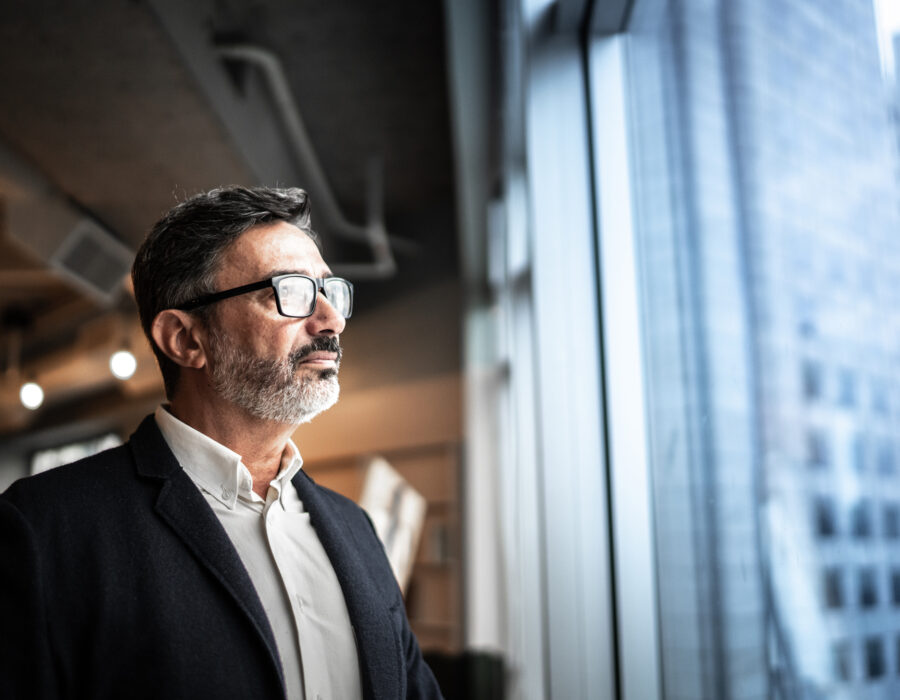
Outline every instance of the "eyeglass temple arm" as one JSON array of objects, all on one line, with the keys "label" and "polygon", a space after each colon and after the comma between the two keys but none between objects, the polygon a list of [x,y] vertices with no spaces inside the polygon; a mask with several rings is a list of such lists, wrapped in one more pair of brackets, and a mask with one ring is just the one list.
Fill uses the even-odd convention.
[{"label": "eyeglass temple arm", "polygon": [[188,311],[222,300],[260,289],[274,286],[271,279],[245,285],[228,290],[220,292],[203,295],[195,298],[177,307],[178,310]]}]

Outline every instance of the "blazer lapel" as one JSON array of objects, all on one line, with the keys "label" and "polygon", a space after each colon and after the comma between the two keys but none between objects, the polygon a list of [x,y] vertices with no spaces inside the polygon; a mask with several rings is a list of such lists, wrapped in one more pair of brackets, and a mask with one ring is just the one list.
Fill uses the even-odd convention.
[{"label": "blazer lapel", "polygon": [[250,578],[238,554],[224,529],[198,489],[180,466],[160,433],[153,416],[147,416],[129,442],[139,474],[162,481],[156,507],[157,511],[205,567],[222,583],[251,622],[268,649],[272,661],[284,689],[284,679],[274,636],[266,614]]},{"label": "blazer lapel", "polygon": [[360,666],[364,683],[364,697],[401,697],[401,679],[405,671],[399,666],[402,652],[395,637],[388,607],[368,568],[358,553],[357,544],[348,524],[321,495],[313,481],[301,470],[292,481],[304,506],[310,515],[311,522],[333,566],[342,590],[356,637]]}]

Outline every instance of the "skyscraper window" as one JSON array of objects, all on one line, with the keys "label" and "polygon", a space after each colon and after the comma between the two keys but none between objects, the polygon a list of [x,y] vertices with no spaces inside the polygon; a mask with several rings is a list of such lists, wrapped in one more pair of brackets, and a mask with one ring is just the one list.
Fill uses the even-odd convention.
[{"label": "skyscraper window", "polygon": [[804,398],[810,401],[816,400],[822,397],[823,391],[823,385],[822,370],[820,364],[811,360],[805,360],[802,365],[802,385]]},{"label": "skyscraper window", "polygon": [[873,520],[872,505],[871,501],[867,499],[863,499],[854,505],[850,513],[851,533],[855,538],[868,538],[872,536],[873,532]]},{"label": "skyscraper window", "polygon": [[866,609],[878,606],[879,601],[876,572],[875,567],[866,567],[858,571],[858,602],[860,607]]},{"label": "skyscraper window", "polygon": [[837,515],[834,503],[830,498],[820,497],[814,501],[814,531],[820,538],[830,538],[836,536],[838,532]]},{"label": "skyscraper window", "polygon": [[893,502],[883,504],[883,533],[885,538],[890,539],[896,539],[900,538],[900,505]]},{"label": "skyscraper window", "polygon": [[891,570],[890,575],[891,597],[892,605],[896,607],[900,607],[900,569],[895,568]]},{"label": "skyscraper window", "polygon": [[897,675],[900,675],[900,635],[895,636],[895,667]]},{"label": "skyscraper window", "polygon": [[879,637],[868,637],[865,642],[865,656],[866,674],[868,678],[881,678],[885,673],[885,658],[883,640]]},{"label": "skyscraper window", "polygon": [[832,660],[833,676],[835,680],[842,681],[848,681],[852,679],[852,649],[849,641],[837,641],[832,646]]},{"label": "skyscraper window", "polygon": [[824,597],[825,606],[830,609],[841,608],[844,604],[843,575],[840,567],[829,567],[825,569],[823,577]]},{"label": "skyscraper window", "polygon": [[893,443],[888,439],[883,439],[879,445],[878,452],[878,471],[882,474],[893,474],[896,469],[894,449]]},{"label": "skyscraper window", "polygon": [[825,432],[821,429],[811,429],[807,432],[806,447],[807,453],[806,458],[807,462],[811,467],[822,468],[829,466],[831,461],[829,439]]}]

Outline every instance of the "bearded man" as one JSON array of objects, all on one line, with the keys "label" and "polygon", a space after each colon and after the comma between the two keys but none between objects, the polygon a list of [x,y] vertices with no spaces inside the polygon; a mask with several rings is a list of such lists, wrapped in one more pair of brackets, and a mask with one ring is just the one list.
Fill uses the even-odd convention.
[{"label": "bearded man", "polygon": [[408,624],[400,592],[383,549],[366,515],[352,502],[315,484],[302,470],[299,452],[290,438],[296,427],[337,402],[342,331],[352,311],[353,285],[331,274],[313,238],[307,196],[302,190],[234,187],[201,194],[178,205],[155,225],[137,254],[132,273],[141,323],[159,362],[168,402],[147,418],[124,446],[13,484],[0,500],[0,698],[291,698],[351,700],[358,698],[441,697]]}]

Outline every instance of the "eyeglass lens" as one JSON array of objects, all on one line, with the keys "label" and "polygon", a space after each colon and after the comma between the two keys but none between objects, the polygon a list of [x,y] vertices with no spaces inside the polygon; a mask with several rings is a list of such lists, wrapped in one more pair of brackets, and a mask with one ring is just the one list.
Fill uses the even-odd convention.
[{"label": "eyeglass lens", "polygon": [[[300,317],[311,315],[314,309],[317,293],[316,282],[308,278],[298,276],[296,277],[287,277],[279,281],[277,285],[277,291],[282,311],[285,315]],[[325,279],[324,286],[324,292],[329,302],[339,314],[345,317],[349,316],[351,312],[351,293],[349,285],[343,279]]]},{"label": "eyeglass lens", "polygon": [[350,316],[351,312],[352,297],[350,287],[344,280],[338,279],[330,280],[326,279],[324,286],[325,293],[329,302],[339,314],[346,318]]}]

